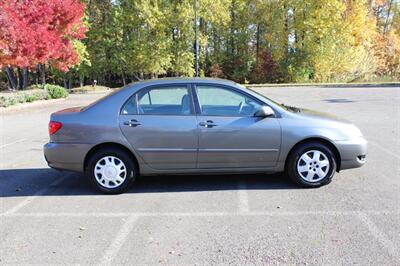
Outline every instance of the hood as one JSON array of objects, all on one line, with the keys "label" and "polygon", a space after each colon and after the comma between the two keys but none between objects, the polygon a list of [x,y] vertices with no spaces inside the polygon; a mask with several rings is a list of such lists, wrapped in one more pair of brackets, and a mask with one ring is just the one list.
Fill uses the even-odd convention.
[{"label": "hood", "polygon": [[301,116],[305,118],[318,119],[325,120],[329,122],[337,122],[347,124],[352,124],[351,122],[345,119],[331,114],[313,110],[299,108],[299,112],[296,113],[296,115]]},{"label": "hood", "polygon": [[303,127],[307,127],[325,129],[329,128],[334,131],[341,136],[341,139],[349,139],[354,137],[358,137],[362,136],[361,131],[352,123],[345,119],[329,114],[317,111],[307,109],[303,109],[297,108],[297,111],[292,111],[291,114],[292,115],[299,119],[299,123],[301,123]]}]

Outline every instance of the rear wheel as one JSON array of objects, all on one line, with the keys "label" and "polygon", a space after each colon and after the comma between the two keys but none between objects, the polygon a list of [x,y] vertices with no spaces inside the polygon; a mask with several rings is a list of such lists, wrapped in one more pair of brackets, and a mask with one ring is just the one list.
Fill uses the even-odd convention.
[{"label": "rear wheel", "polygon": [[138,173],[136,165],[129,154],[122,150],[114,148],[110,148],[106,149],[102,149],[94,153],[89,160],[86,170],[86,175],[91,183],[99,190],[105,193],[112,194],[121,193],[128,189],[135,179]]},{"label": "rear wheel", "polygon": [[335,156],[329,147],[323,143],[315,142],[307,142],[295,148],[289,156],[286,168],[287,173],[292,180],[297,184],[304,187],[318,187],[330,183],[336,170],[336,163]]}]

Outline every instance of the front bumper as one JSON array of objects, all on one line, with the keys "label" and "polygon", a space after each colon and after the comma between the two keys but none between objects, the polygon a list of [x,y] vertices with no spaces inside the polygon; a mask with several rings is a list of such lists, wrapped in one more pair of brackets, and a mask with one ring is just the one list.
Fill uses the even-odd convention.
[{"label": "front bumper", "polygon": [[366,139],[362,137],[358,137],[350,140],[335,141],[335,144],[339,151],[341,157],[340,170],[355,168],[361,167],[366,163],[367,149],[368,143]]},{"label": "front bumper", "polygon": [[68,170],[80,172],[84,172],[84,160],[86,155],[93,145],[87,144],[60,143],[59,143],[48,142],[44,145],[43,149],[45,158],[49,166],[56,169],[64,170]]}]

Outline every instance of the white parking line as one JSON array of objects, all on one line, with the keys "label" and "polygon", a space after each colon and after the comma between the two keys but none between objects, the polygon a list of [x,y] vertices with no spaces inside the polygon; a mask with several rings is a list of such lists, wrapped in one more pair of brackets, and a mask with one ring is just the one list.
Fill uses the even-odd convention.
[{"label": "white parking line", "polygon": [[375,142],[369,140],[368,142],[374,146],[391,155],[398,159],[400,159],[400,156],[397,154],[393,152],[379,144]]},{"label": "white parking line", "polygon": [[249,211],[248,194],[247,190],[247,186],[244,180],[243,179],[239,179],[238,182],[238,198],[239,212],[247,212]]},{"label": "white parking line", "polygon": [[274,217],[285,216],[305,216],[309,215],[322,216],[358,216],[360,213],[368,215],[400,215],[400,210],[366,210],[364,211],[259,211],[237,212],[97,212],[89,213],[85,212],[79,213],[47,212],[41,213],[37,212],[33,213],[6,213],[0,214],[0,217],[37,217],[41,218],[46,217],[128,217],[132,216],[143,217],[198,217],[239,216],[270,216]]},{"label": "white parking line", "polygon": [[3,148],[16,144],[22,142],[26,140],[25,138],[21,139],[20,139],[13,142],[4,144],[0,146],[0,149]]},{"label": "white parking line", "polygon": [[393,244],[386,236],[383,232],[381,232],[377,226],[375,224],[369,217],[367,214],[360,212],[357,217],[362,221],[372,235],[388,252],[392,257],[394,259],[399,263],[400,263],[399,257],[400,251],[400,249]]},{"label": "white parking line", "polygon": [[98,264],[105,265],[112,265],[112,262],[116,256],[117,256],[119,251],[126,241],[130,233],[133,229],[135,223],[139,217],[134,215],[131,215],[123,225],[115,238],[111,243],[111,244],[107,249]]},{"label": "white parking line", "polygon": [[14,214],[22,208],[24,207],[40,196],[44,194],[50,190],[53,187],[64,181],[67,176],[65,175],[52,182],[48,187],[46,187],[36,192],[34,195],[26,197],[25,199],[15,206],[8,210],[3,214],[7,215]]}]

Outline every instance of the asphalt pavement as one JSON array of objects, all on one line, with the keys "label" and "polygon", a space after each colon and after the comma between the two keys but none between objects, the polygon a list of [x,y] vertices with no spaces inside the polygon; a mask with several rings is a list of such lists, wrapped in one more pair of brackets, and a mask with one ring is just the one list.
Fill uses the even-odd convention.
[{"label": "asphalt pavement", "polygon": [[364,167],[340,172],[329,185],[316,189],[301,189],[292,184],[284,174],[269,175],[177,176],[141,177],[127,193],[120,195],[103,195],[94,191],[82,175],[70,172],[61,172],[48,168],[43,156],[42,147],[48,140],[47,125],[50,113],[68,107],[86,105],[103,95],[99,94],[70,95],[67,100],[41,104],[12,111],[0,111],[0,264],[180,264],[228,264],[239,265],[252,264],[347,265],[351,264],[400,265],[400,87],[317,88],[302,87],[298,88],[257,88],[257,91],[279,102],[331,113],[352,121],[361,129],[369,143],[368,161]]}]

